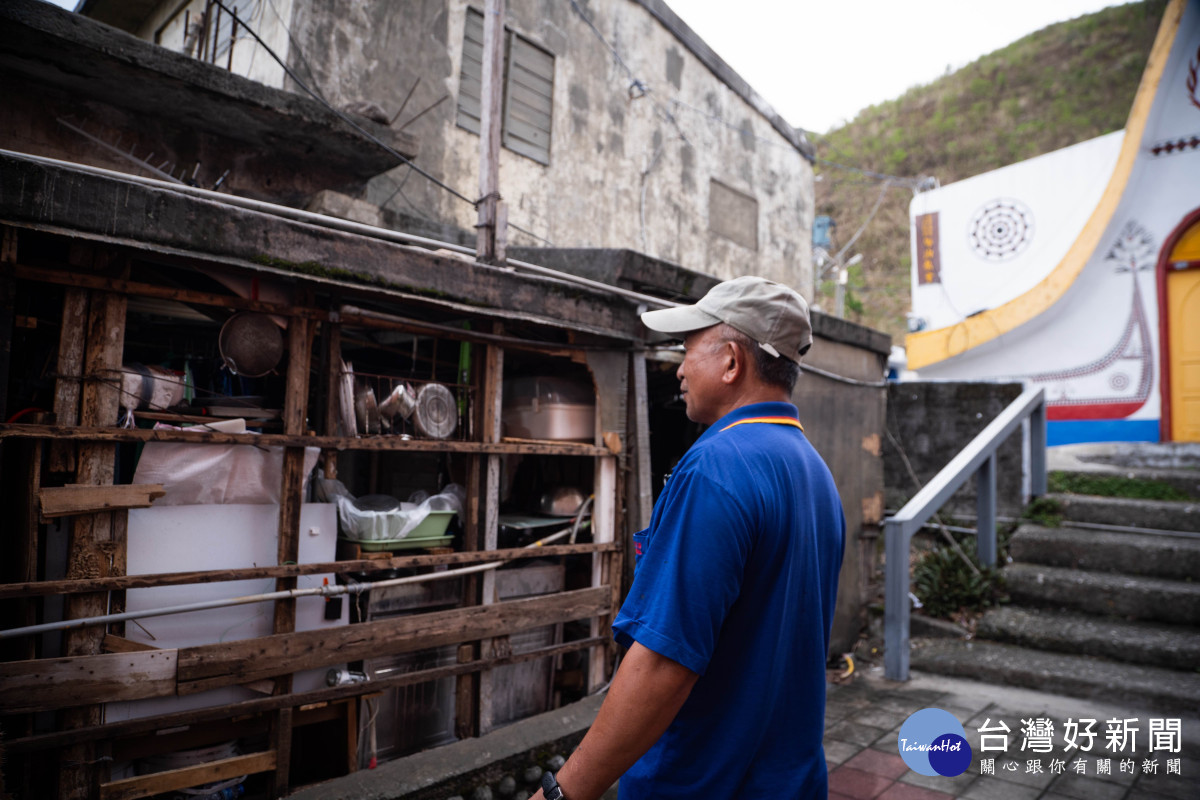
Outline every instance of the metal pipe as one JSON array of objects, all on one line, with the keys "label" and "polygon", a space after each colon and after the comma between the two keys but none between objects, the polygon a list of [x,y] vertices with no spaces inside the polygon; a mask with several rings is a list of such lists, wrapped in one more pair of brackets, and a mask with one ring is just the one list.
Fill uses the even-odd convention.
[{"label": "metal pipe", "polygon": [[[78,629],[95,625],[225,607],[309,596],[321,596],[330,597],[402,585],[440,580],[499,568],[505,562],[496,562],[451,570],[389,579],[375,582],[325,585],[304,589],[293,589],[232,598],[219,599],[159,608],[52,622],[0,631],[0,640],[54,631]],[[522,549],[535,549],[571,535],[572,529],[568,528],[529,545]]]},{"label": "metal pipe", "polygon": [[[1045,397],[1043,388],[1029,388],[1013,401],[899,511],[885,520],[885,678],[906,682],[909,678],[909,654],[910,640],[909,555],[912,537],[955,491],[973,475],[977,476],[978,486],[977,523],[977,546],[981,561],[991,566],[996,564],[996,511],[995,507],[996,449],[1029,417],[1034,421],[1029,427],[1030,445],[1035,454],[1031,462],[1035,471],[1039,470],[1036,451],[1040,448],[1042,487],[1045,480],[1045,439],[1037,437],[1039,429],[1044,432]],[[1039,481],[1035,474],[1034,485]]]},{"label": "metal pipe", "polygon": [[907,681],[909,676],[910,639],[909,556],[911,536],[899,522],[889,519],[884,525],[885,547],[885,602],[884,651],[885,675],[889,680]]},{"label": "metal pipe", "polygon": [[995,567],[997,560],[996,510],[996,470],[997,462],[995,450],[983,462],[976,473],[977,527],[977,551],[980,563],[988,567]]},{"label": "metal pipe", "polygon": [[[242,208],[291,220],[398,243],[418,245],[431,249],[443,249],[476,257],[476,250],[459,245],[280,205],[191,186],[180,185],[92,166],[40,156],[0,149],[0,156],[22,159],[57,167],[63,167],[111,179],[132,182],[154,188],[170,190],[178,193],[191,194],[219,204]],[[505,263],[509,269],[476,262],[481,267],[511,272],[514,266],[527,273],[548,277],[660,307],[673,307],[681,304],[672,301],[647,295],[527,262],[510,259]]]}]

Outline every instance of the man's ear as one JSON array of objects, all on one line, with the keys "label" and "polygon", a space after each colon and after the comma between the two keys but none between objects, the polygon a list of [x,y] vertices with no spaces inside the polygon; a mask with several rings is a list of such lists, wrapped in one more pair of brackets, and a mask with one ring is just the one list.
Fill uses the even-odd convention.
[{"label": "man's ear", "polygon": [[726,366],[722,376],[722,383],[731,384],[743,377],[747,364],[746,359],[748,355],[737,341],[727,341],[723,344],[728,348],[725,354]]}]

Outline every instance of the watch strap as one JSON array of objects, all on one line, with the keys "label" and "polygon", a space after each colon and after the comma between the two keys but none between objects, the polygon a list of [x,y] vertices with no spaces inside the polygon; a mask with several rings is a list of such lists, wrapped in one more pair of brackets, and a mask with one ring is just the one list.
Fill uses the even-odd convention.
[{"label": "watch strap", "polygon": [[545,800],[565,800],[564,796],[554,774],[554,773],[547,771],[542,774],[541,785]]}]

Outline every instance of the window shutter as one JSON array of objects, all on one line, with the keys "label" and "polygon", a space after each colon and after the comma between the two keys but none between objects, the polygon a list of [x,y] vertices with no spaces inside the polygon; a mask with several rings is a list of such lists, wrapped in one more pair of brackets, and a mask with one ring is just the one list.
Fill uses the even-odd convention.
[{"label": "window shutter", "polygon": [[549,164],[551,131],[554,67],[554,56],[513,33],[509,41],[503,133],[503,145],[514,151],[544,164]]},{"label": "window shutter", "polygon": [[458,103],[457,124],[461,127],[476,134],[481,134],[481,89],[483,46],[483,13],[469,6],[467,10],[463,46]]},{"label": "window shutter", "polygon": [[[509,149],[543,164],[549,165],[554,71],[554,56],[516,34],[505,31],[504,94],[502,114],[502,144]],[[457,113],[457,125],[473,133],[481,134],[482,59],[483,55],[483,13],[469,6],[466,13]]]}]

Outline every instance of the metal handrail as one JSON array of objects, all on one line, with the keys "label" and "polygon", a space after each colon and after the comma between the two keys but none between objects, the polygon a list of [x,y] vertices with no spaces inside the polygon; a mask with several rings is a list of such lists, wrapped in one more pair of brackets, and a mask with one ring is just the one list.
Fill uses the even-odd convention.
[{"label": "metal handrail", "polygon": [[996,519],[996,450],[1028,418],[1031,495],[1040,496],[1047,492],[1046,461],[1046,407],[1043,388],[1032,388],[1026,390],[1007,407],[907,503],[884,523],[885,547],[885,678],[905,682],[909,677],[910,621],[909,556],[912,537],[973,474],[977,481],[977,546],[980,562],[995,567],[997,555]]}]

